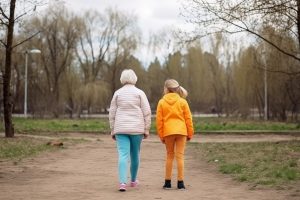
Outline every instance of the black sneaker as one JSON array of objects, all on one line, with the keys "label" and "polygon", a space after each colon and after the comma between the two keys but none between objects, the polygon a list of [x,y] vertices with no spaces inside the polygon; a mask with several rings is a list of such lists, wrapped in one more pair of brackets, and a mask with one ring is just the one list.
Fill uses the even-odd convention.
[{"label": "black sneaker", "polygon": [[185,186],[183,181],[178,181],[177,186],[178,189],[185,189]]},{"label": "black sneaker", "polygon": [[163,189],[171,189],[171,180],[165,180],[165,184],[163,185]]}]

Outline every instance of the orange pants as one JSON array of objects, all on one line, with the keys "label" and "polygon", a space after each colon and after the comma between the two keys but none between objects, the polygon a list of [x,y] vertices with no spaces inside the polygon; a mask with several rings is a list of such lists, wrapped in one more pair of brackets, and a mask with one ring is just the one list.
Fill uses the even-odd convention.
[{"label": "orange pants", "polygon": [[167,152],[166,167],[165,179],[167,180],[171,180],[174,156],[176,157],[177,165],[177,172],[178,172],[177,176],[177,180],[181,181],[182,180],[184,179],[184,153],[186,142],[187,137],[183,135],[172,135],[164,137],[165,144]]}]

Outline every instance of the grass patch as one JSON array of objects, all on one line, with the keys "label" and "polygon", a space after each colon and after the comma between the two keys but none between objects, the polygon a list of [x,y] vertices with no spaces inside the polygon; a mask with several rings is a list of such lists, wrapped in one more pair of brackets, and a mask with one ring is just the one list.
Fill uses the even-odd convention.
[{"label": "grass patch", "polygon": [[215,163],[218,167],[220,172],[232,175],[237,180],[242,181],[246,181],[255,185],[265,185],[273,187],[281,187],[287,185],[291,185],[296,181],[300,181],[300,141],[289,141],[285,142],[281,142],[271,143],[267,142],[255,143],[216,143],[200,144],[192,143],[191,145],[198,155],[204,155],[208,162]]},{"label": "grass patch", "polygon": [[[14,118],[13,121],[15,128],[16,132],[20,133],[24,133],[47,132],[86,132],[105,133],[109,132],[109,124],[108,119],[86,119],[88,120],[82,119],[30,119],[18,118]],[[0,130],[4,131],[3,123],[2,125],[1,123]]]},{"label": "grass patch", "polygon": [[22,137],[17,137],[13,138],[0,138],[0,160],[4,160],[7,159],[12,160],[14,159],[19,160],[28,157],[34,156],[42,152],[47,151],[64,148],[68,145],[73,145],[84,142],[86,140],[82,139],[71,139],[65,138],[59,140],[64,143],[64,147],[58,147],[60,148],[52,146],[46,144],[50,140],[33,138]]},{"label": "grass patch", "polygon": [[1,138],[0,141],[0,159],[21,159],[26,157],[33,156],[41,152],[53,149],[53,147],[46,145],[46,141],[45,140],[29,138]]},{"label": "grass patch", "polygon": [[242,130],[251,130],[272,131],[281,131],[285,130],[290,131],[300,130],[300,127],[299,123],[294,123],[280,122],[272,121],[250,120],[246,120],[227,118],[194,118],[194,122],[195,130],[200,131],[221,131]]},{"label": "grass patch", "polygon": [[[45,133],[50,132],[54,133],[63,132],[80,132],[103,133],[109,133],[110,131],[108,118],[90,119],[46,119],[14,118],[13,121],[16,133]],[[196,117],[193,119],[195,132],[207,133],[217,131],[241,131],[245,130],[260,131],[272,131],[276,132],[285,131],[295,131],[300,130],[300,125],[296,123],[289,123],[277,122],[267,121],[269,122],[262,121],[238,120],[230,118],[202,118]],[[155,118],[152,119],[151,132],[156,134],[156,129]],[[0,123],[0,131],[4,133],[4,127],[3,123]]]},{"label": "grass patch", "polygon": [[236,174],[241,173],[243,168],[245,167],[241,166],[243,165],[237,164],[233,163],[235,164],[222,164],[220,167],[220,171],[225,174]]}]

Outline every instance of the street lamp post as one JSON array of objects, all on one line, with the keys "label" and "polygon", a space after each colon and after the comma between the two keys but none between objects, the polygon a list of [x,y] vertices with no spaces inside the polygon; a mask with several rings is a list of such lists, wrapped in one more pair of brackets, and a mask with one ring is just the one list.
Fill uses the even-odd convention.
[{"label": "street lamp post", "polygon": [[27,98],[28,80],[27,81],[28,77],[28,54],[38,54],[42,52],[38,49],[33,49],[31,50],[26,50],[25,53],[25,70],[24,83],[25,81],[24,86],[24,117],[27,118]]},{"label": "street lamp post", "polygon": [[268,102],[267,87],[268,89],[267,82],[267,65],[265,65],[264,74],[264,99],[265,103],[264,108],[264,119],[267,120],[268,120]]},{"label": "street lamp post", "polygon": [[268,65],[267,61],[266,52],[264,48],[262,52],[264,67],[264,120],[268,120],[268,91],[267,74],[267,65]]}]

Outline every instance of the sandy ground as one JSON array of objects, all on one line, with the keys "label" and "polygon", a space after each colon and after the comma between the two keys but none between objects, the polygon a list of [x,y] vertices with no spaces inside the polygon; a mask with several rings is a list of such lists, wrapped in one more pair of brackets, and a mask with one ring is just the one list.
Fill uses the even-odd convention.
[{"label": "sandy ground", "polygon": [[[259,189],[253,189],[245,183],[240,183],[233,180],[228,176],[218,173],[216,169],[203,160],[195,160],[191,150],[187,149],[186,156],[185,179],[187,190],[181,191],[176,189],[168,190],[163,190],[162,186],[164,179],[164,147],[155,136],[143,141],[141,156],[141,164],[139,172],[139,177],[140,185],[136,188],[128,188],[127,192],[123,193],[118,191],[117,163],[117,153],[115,143],[109,136],[105,135],[98,136],[92,135],[84,136],[80,134],[73,134],[72,137],[84,137],[91,141],[58,151],[43,153],[33,158],[25,159],[15,165],[11,162],[4,161],[0,162],[0,200],[43,200],[47,199],[56,200],[114,200],[118,199],[127,200],[141,199],[145,200],[156,199],[164,199],[197,200],[201,199],[212,200],[295,200],[300,198],[300,192],[285,190]],[[195,138],[194,142],[223,142],[264,141],[275,141],[295,139],[300,139],[299,137],[285,135],[281,136],[270,135],[266,136],[201,136]],[[176,173],[174,173],[173,186],[175,186],[176,178]]]}]

